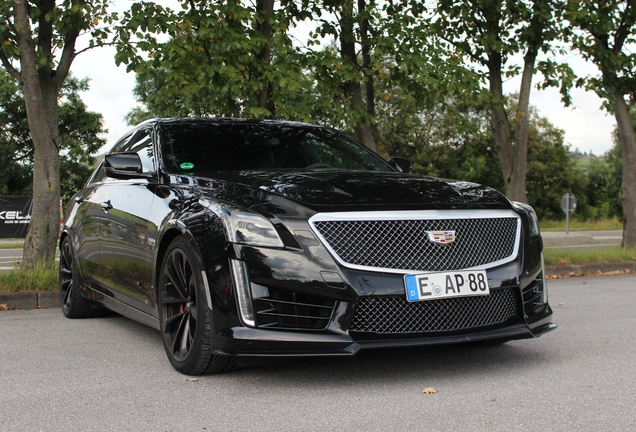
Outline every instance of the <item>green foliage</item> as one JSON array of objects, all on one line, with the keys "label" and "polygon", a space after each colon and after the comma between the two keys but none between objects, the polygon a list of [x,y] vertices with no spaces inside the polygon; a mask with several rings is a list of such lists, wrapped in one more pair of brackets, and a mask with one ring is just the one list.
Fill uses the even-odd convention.
[{"label": "green foliage", "polygon": [[619,196],[622,172],[622,159],[620,153],[620,147],[615,145],[614,148],[607,152],[603,158],[598,160],[594,160],[586,172],[587,182],[585,190],[585,197],[590,208],[587,212],[582,212],[583,216],[594,220],[615,217],[622,218],[623,211]]},{"label": "green foliage", "polygon": [[[90,33],[89,48],[104,45],[109,35],[109,28],[117,19],[117,14],[108,12],[109,0],[66,0],[59,2],[48,1],[36,2],[29,2],[30,16],[34,32],[40,37],[36,40],[35,54],[38,68],[53,69],[60,60],[60,56],[55,53],[64,48],[80,34],[85,33]],[[1,54],[7,59],[19,60],[20,54],[16,41],[16,33],[15,22],[13,18],[13,5],[11,1],[0,1],[0,16],[4,18],[0,23],[0,40]]]},{"label": "green foliage", "polygon": [[0,195],[29,195],[31,190],[31,169],[29,161],[32,157],[32,148],[24,144],[30,139],[25,107],[17,85],[12,78],[3,69],[0,73],[0,173]]},{"label": "green foliage", "polygon": [[578,212],[585,208],[587,204],[582,198],[585,182],[585,175],[577,169],[575,163],[570,157],[568,150],[563,141],[564,132],[551,124],[547,119],[534,114],[531,119],[528,131],[528,160],[527,193],[530,204],[534,206],[540,219],[561,219],[564,215],[561,209],[560,202],[562,195],[567,192],[573,192],[578,198]]},{"label": "green foliage", "polygon": [[[413,163],[413,171],[420,173],[440,177],[480,183],[504,191],[504,186],[490,126],[489,104],[486,99],[465,100],[452,103],[448,101],[434,109],[420,107],[412,95],[400,88],[391,89],[386,87],[381,90],[392,94],[378,105],[378,127],[392,155],[409,158]],[[578,198],[577,218],[596,219],[615,216],[618,203],[617,191],[613,188],[620,183],[620,174],[612,170],[608,172],[607,187],[598,182],[595,169],[588,172],[579,169],[571,158],[563,139],[563,132],[531,109],[529,118],[527,196],[541,219],[562,219],[564,215],[560,207],[561,196],[566,192],[573,192]],[[610,157],[597,163],[606,164]]]},{"label": "green foliage", "polygon": [[572,47],[580,52],[583,58],[595,64],[601,72],[601,76],[589,76],[579,79],[577,83],[584,86],[589,90],[595,91],[604,101],[604,107],[610,112],[614,111],[613,103],[616,90],[625,95],[629,95],[633,97],[636,93],[636,52],[629,48],[636,40],[636,5],[627,0],[605,0],[601,1],[567,1],[566,18],[571,25],[567,27],[565,37],[571,43]]},{"label": "green foliage", "polygon": [[[88,90],[88,80],[69,77],[62,88],[58,113],[60,148],[61,194],[63,199],[67,199],[84,185],[91,171],[94,160],[93,154],[106,143],[100,136],[106,132],[101,114],[88,111],[78,92]],[[0,169],[3,174],[0,178],[0,194],[27,195],[31,194],[32,186],[31,174],[33,167],[33,144],[29,131],[23,99],[19,87],[5,71],[0,71]]]},{"label": "green foliage", "polygon": [[[129,121],[147,116],[171,114],[192,116],[211,115],[242,117],[276,117],[300,119],[308,118],[304,109],[310,107],[290,103],[303,89],[302,75],[296,52],[287,33],[291,18],[284,8],[276,9],[269,21],[274,34],[269,39],[258,29],[264,18],[260,12],[240,1],[214,2],[200,0],[181,3],[181,10],[174,11],[151,2],[135,2],[117,27],[117,64],[123,63],[139,74],[136,96],[146,105],[147,112],[139,111],[131,114]],[[270,103],[268,108],[259,107],[257,97],[266,85],[269,89]],[[262,53],[267,49],[270,53],[270,59],[264,59]]]}]

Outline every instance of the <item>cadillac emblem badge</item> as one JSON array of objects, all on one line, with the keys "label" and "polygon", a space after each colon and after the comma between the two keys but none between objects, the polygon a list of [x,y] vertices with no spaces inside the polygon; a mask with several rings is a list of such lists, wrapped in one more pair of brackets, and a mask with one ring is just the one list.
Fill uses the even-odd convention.
[{"label": "cadillac emblem badge", "polygon": [[455,231],[427,231],[428,237],[430,242],[434,243],[443,244],[448,244],[454,242],[455,238]]}]

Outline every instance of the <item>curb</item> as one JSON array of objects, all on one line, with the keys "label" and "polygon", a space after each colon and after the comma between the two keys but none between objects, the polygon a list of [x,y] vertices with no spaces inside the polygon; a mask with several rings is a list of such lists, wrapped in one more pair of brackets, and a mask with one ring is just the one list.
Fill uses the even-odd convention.
[{"label": "curb", "polygon": [[5,305],[10,309],[26,309],[49,308],[60,307],[60,302],[59,293],[56,291],[45,291],[39,292],[32,291],[28,292],[8,293],[0,293],[0,305]]},{"label": "curb", "polygon": [[[10,309],[24,309],[55,308],[60,307],[59,291],[46,291],[38,292],[32,291],[30,292],[6,293],[0,293],[0,305],[5,305]],[[636,273],[636,262],[628,262],[624,263],[612,263],[598,264],[578,265],[556,266],[545,266],[545,272],[547,276],[576,275],[583,275],[595,273],[606,273],[624,271],[628,271]]]}]

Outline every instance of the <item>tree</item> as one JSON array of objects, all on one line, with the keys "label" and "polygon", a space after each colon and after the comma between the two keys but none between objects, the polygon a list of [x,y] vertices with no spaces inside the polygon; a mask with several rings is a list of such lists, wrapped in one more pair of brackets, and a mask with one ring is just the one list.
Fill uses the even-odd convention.
[{"label": "tree", "polygon": [[[88,111],[78,92],[88,90],[88,79],[80,80],[71,76],[65,82],[60,92],[60,102],[58,111],[60,136],[60,148],[61,196],[64,202],[84,185],[93,167],[94,161],[93,155],[106,141],[98,136],[107,132],[103,127],[103,119],[101,114]],[[0,169],[3,173],[0,183],[0,194],[32,194],[33,155],[34,149],[28,126],[24,101],[18,85],[5,71],[0,71]]]},{"label": "tree", "polygon": [[[378,129],[386,139],[387,147],[392,154],[411,159],[415,172],[439,177],[479,183],[504,191],[505,185],[500,174],[500,163],[494,144],[493,132],[490,126],[490,101],[488,97],[440,102],[434,107],[420,105],[411,93],[400,88],[383,88],[393,97],[378,104]],[[560,198],[564,192],[572,192],[583,198],[586,180],[569,156],[568,149],[563,140],[564,133],[530,107],[528,111],[528,201],[535,209],[540,218],[561,219]],[[514,94],[504,107],[509,111],[517,98]],[[585,208],[586,204],[584,197],[580,204]]]},{"label": "tree", "polygon": [[32,168],[30,161],[33,151],[23,144],[29,139],[24,103],[17,84],[3,69],[0,73],[0,171],[2,175],[0,179],[0,195],[30,195],[32,190],[31,172]]},{"label": "tree", "polygon": [[[295,60],[296,52],[287,33],[291,17],[284,7],[276,8],[274,0],[257,0],[252,7],[238,0],[223,1],[195,0],[182,3],[183,9],[176,12],[151,2],[135,2],[118,27],[116,62],[125,64],[140,75],[136,93],[158,112],[171,112],[171,107],[160,100],[177,102],[178,112],[183,115],[213,115],[260,118],[307,118],[301,107],[288,104],[285,94],[300,90],[300,67]],[[168,36],[167,42],[159,41],[159,35]],[[144,115],[139,111],[137,117]]]},{"label": "tree", "polygon": [[636,134],[632,125],[630,115],[630,105],[636,101],[636,55],[630,47],[634,43],[636,34],[636,6],[632,0],[603,0],[595,2],[568,1],[568,5],[566,18],[571,24],[567,33],[573,48],[579,51],[585,59],[595,64],[600,72],[600,76],[586,77],[584,81],[588,89],[592,89],[605,100],[604,107],[615,116],[623,164],[620,194],[624,216],[623,246],[636,249],[636,163]]},{"label": "tree", "polygon": [[[413,15],[421,12],[417,6],[414,11],[410,6],[387,3],[381,5],[372,0],[303,0],[302,9],[311,12],[308,16],[318,25],[307,44],[308,48],[305,55],[307,69],[312,71],[317,92],[322,100],[330,101],[332,120],[328,123],[340,126],[341,122],[352,129],[358,141],[384,156],[388,156],[376,122],[376,108],[379,98],[391,96],[387,94],[378,95],[376,88],[380,81],[401,78],[413,81],[422,77],[431,58],[429,44],[412,44],[406,41],[417,33],[424,40],[418,29],[412,28],[416,21]],[[314,51],[312,46],[319,46],[326,38],[333,38],[333,44]]]},{"label": "tree", "polygon": [[53,262],[59,229],[59,217],[58,213],[60,193],[59,158],[60,144],[58,124],[58,98],[75,56],[79,53],[75,51],[78,35],[90,31],[92,37],[89,47],[102,44],[107,34],[105,30],[98,27],[102,22],[112,23],[116,16],[107,14],[108,0],[67,0],[58,5],[55,0],[41,0],[36,3],[30,3],[26,0],[2,0],[0,4],[0,45],[0,60],[8,73],[19,83],[23,95],[29,130],[33,143],[33,204],[31,225],[25,240],[23,266],[29,268],[41,261]]},{"label": "tree", "polygon": [[[529,99],[538,56],[542,52],[548,52],[552,49],[551,42],[560,35],[558,13],[562,5],[551,0],[514,1],[501,0],[439,0],[436,9],[435,29],[437,33],[450,44],[460,58],[468,64],[472,64],[480,70],[485,67],[491,108],[491,125],[499,159],[507,196],[511,199],[526,202],[527,145]],[[517,73],[519,68],[509,63],[514,54],[523,54],[523,64],[520,87],[515,112],[512,118],[506,111],[503,90],[504,79]],[[509,126],[511,118],[514,122],[514,127]]]}]

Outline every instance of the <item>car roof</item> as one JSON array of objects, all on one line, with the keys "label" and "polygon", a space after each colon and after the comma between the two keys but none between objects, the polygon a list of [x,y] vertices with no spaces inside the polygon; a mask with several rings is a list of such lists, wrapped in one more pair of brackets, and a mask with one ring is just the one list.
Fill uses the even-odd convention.
[{"label": "car roof", "polygon": [[136,126],[140,126],[146,124],[229,124],[257,124],[277,126],[299,127],[330,128],[326,126],[300,122],[281,120],[257,119],[236,118],[220,117],[207,117],[203,118],[199,117],[187,117],[183,118],[154,118],[145,121]]}]

